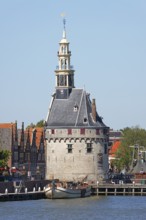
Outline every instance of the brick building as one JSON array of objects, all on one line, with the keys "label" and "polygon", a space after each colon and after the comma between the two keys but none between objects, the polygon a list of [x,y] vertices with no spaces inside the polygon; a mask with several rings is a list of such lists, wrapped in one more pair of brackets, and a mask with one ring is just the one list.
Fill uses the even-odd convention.
[{"label": "brick building", "polygon": [[45,129],[36,127],[37,128],[31,128],[24,130],[24,123],[22,123],[22,128],[20,129],[17,128],[17,122],[13,123],[10,123],[0,124],[0,149],[9,150],[11,153],[11,155],[8,163],[9,167],[15,167],[21,171],[21,170],[25,171],[26,174],[29,175],[36,177],[36,176],[40,176],[40,178],[44,178],[45,176],[45,149],[44,134],[44,130]]}]

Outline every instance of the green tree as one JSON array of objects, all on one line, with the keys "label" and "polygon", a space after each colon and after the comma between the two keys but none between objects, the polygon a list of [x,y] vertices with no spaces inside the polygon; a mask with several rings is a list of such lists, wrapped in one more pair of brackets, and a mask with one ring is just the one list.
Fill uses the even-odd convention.
[{"label": "green tree", "polygon": [[26,129],[30,128],[34,128],[35,126],[36,125],[32,123],[26,127]]},{"label": "green tree", "polygon": [[33,123],[32,123],[26,127],[26,129],[31,128],[40,127],[44,127],[45,123],[44,125],[44,120],[43,119],[39,121],[35,124]]},{"label": "green tree", "polygon": [[133,162],[133,155],[136,159],[138,155],[137,156],[138,151],[135,151],[135,156],[134,153],[134,148],[136,148],[138,146],[143,146],[144,149],[146,149],[146,130],[144,129],[142,129],[136,126],[137,127],[127,128],[123,129],[122,131],[123,133],[121,143],[116,153],[116,158],[114,162],[114,164],[118,169],[120,171],[125,168],[128,172],[129,171]]},{"label": "green tree", "polygon": [[7,166],[8,161],[10,156],[10,152],[7,150],[0,150],[0,167],[4,167]]},{"label": "green tree", "polygon": [[44,127],[44,120],[39,120],[41,121],[37,122],[36,127]]}]

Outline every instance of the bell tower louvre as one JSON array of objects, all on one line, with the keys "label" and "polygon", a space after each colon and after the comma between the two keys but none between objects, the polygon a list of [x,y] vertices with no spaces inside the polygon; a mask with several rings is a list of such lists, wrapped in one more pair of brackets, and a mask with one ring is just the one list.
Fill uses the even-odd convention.
[{"label": "bell tower louvre", "polygon": [[66,22],[63,20],[64,25],[62,38],[59,44],[58,59],[59,65],[55,71],[56,83],[55,87],[56,91],[52,98],[45,123],[46,157],[46,179],[52,179],[52,178],[69,181],[75,180],[79,181],[84,178],[88,181],[96,182],[106,178],[108,169],[108,138],[109,128],[103,123],[102,118],[97,114],[95,98],[91,102],[90,95],[83,89],[75,88],[74,83],[74,71],[71,65],[71,52],[69,49],[69,43],[66,37]]}]

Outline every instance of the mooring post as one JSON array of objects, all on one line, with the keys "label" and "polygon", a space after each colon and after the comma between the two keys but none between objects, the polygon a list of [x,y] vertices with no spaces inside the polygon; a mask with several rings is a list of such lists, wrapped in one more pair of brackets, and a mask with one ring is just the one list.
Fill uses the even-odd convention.
[{"label": "mooring post", "polygon": [[123,188],[123,194],[125,197],[125,188]]},{"label": "mooring post", "polygon": [[35,187],[33,187],[33,192],[35,192]]},{"label": "mooring post", "polygon": [[143,188],[141,188],[141,197],[143,194]]},{"label": "mooring post", "polygon": [[117,188],[115,188],[114,190],[114,194],[116,197],[117,192]]},{"label": "mooring post", "polygon": [[108,188],[106,188],[106,197],[108,193]]},{"label": "mooring post", "polygon": [[99,189],[97,185],[97,197],[99,194]]},{"label": "mooring post", "polygon": [[132,190],[132,194],[134,197],[135,193],[135,188],[133,188]]}]

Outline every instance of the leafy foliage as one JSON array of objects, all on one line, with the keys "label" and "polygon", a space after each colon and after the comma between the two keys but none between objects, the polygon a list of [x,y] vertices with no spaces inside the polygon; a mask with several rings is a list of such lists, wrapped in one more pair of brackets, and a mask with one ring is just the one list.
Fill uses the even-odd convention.
[{"label": "leafy foliage", "polygon": [[[121,143],[116,153],[116,159],[114,162],[114,164],[117,168],[120,171],[125,168],[127,171],[129,170],[133,160],[133,151],[136,146],[143,146],[144,149],[146,149],[146,130],[142,129],[138,127],[134,127],[130,128],[126,128],[122,130],[123,134],[122,138]],[[134,155],[136,158],[137,156],[138,155]]]},{"label": "leafy foliage", "polygon": [[39,120],[41,121],[37,122],[36,127],[44,127],[44,120]]},{"label": "leafy foliage", "polygon": [[8,161],[10,156],[10,152],[7,150],[0,150],[0,167],[4,167],[7,166]]},{"label": "leafy foliage", "polygon": [[39,121],[35,124],[32,123],[26,127],[28,128],[26,129],[30,128],[40,127],[44,127],[44,120],[43,119]]}]

